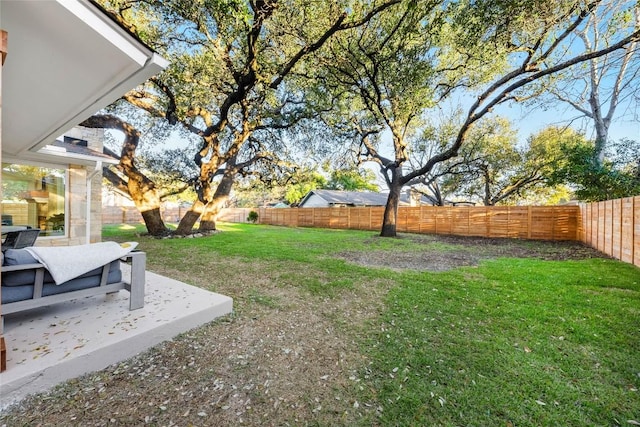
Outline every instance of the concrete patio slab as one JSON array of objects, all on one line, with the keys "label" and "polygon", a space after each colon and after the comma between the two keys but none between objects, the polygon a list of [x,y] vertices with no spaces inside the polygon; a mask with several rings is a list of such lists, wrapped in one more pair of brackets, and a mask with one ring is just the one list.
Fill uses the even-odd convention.
[{"label": "concrete patio slab", "polygon": [[146,276],[145,307],[135,311],[128,311],[128,292],[123,290],[111,295],[90,297],[16,314],[5,316],[4,334],[7,347],[7,370],[0,374],[0,410],[33,393],[44,391],[63,381],[103,368],[131,357],[159,343],[191,329],[209,322],[232,311],[232,298],[185,284],[147,271]]}]

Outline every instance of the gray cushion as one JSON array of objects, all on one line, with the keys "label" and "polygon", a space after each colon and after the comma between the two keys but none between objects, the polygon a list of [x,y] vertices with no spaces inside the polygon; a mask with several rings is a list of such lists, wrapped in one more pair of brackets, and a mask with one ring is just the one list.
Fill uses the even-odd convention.
[{"label": "gray cushion", "polygon": [[35,263],[39,263],[27,250],[23,249],[7,249],[4,255],[4,261],[3,265],[17,265]]},{"label": "gray cushion", "polygon": [[[2,286],[12,286],[33,285],[35,278],[35,270],[31,269],[24,271],[8,272],[2,274]],[[39,263],[26,249],[8,249],[5,253],[5,265],[18,265],[35,263]],[[107,283],[113,283],[111,273],[117,271],[120,275],[120,264],[119,260],[115,260],[110,264],[109,277],[110,281]],[[102,275],[102,266],[78,277],[79,278],[98,276]],[[55,283],[49,272],[45,270],[43,284],[51,283]],[[121,279],[116,279],[115,282],[119,281]]]},{"label": "gray cushion", "polygon": [[[32,285],[35,280],[35,270],[29,269],[31,270],[2,273],[2,286],[11,286]],[[29,252],[24,249],[9,249],[5,251],[4,263],[3,265],[9,266],[26,264],[39,263]],[[52,277],[46,271],[45,275],[44,282],[53,281]]]},{"label": "gray cushion", "polygon": [[[56,285],[52,283],[44,284],[42,295],[46,296],[74,291],[94,287],[100,286],[100,275],[95,275],[90,277],[81,277],[71,280],[60,285]],[[18,286],[3,287],[1,299],[2,304],[6,304],[33,298],[34,289],[33,285],[24,285]],[[122,281],[122,274],[120,269],[111,269],[108,275],[107,283],[116,283]]]}]

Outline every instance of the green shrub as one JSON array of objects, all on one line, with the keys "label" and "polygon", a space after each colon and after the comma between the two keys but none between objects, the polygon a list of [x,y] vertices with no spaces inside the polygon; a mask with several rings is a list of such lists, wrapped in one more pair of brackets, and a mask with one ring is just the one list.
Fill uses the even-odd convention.
[{"label": "green shrub", "polygon": [[246,220],[252,223],[256,223],[258,220],[258,214],[257,212],[252,210],[253,211],[250,211]]}]

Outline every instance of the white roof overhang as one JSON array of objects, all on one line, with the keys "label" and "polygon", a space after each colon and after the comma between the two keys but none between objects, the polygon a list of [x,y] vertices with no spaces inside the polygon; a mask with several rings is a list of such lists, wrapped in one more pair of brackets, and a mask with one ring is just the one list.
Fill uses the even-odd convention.
[{"label": "white roof overhang", "polygon": [[86,165],[92,165],[98,161],[104,164],[119,164],[119,159],[110,156],[86,147],[79,146],[61,141],[55,141],[54,144],[47,145],[38,150],[38,153],[67,159],[67,163],[81,164]]},{"label": "white roof overhang", "polygon": [[70,157],[56,157],[56,151],[42,148],[53,143],[55,139],[165,68],[168,62],[110,19],[103,11],[89,0],[59,0],[39,1],[3,0],[0,4],[0,28],[8,32],[7,57],[3,68],[2,85],[2,153],[5,158],[62,163],[69,163]]}]

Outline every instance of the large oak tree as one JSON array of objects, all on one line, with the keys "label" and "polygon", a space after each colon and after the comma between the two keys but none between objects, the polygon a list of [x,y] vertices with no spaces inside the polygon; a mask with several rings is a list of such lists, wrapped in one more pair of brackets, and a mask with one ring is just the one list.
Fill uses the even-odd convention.
[{"label": "large oak tree", "polygon": [[[610,2],[577,0],[479,1],[443,2],[425,0],[409,2],[412,7],[394,10],[395,15],[387,14],[337,37],[330,42],[331,54],[321,59],[322,69],[328,71],[318,78],[336,98],[347,104],[359,107],[350,117],[360,135],[359,152],[361,160],[378,162],[389,187],[389,196],[385,211],[381,236],[395,236],[398,201],[403,187],[418,182],[431,173],[435,166],[456,156],[466,142],[472,128],[495,108],[503,103],[520,101],[530,96],[526,89],[532,83],[577,65],[625,48],[639,39],[640,29],[634,26],[618,34],[615,42],[596,49],[587,49],[573,43],[573,34],[588,24],[589,18],[595,15],[604,20],[613,18],[604,13]],[[413,168],[407,168],[411,144],[421,127],[421,118],[437,105],[461,90],[466,90],[471,100],[451,142],[442,145],[438,151]],[[390,134],[391,146],[384,148],[382,133]]]},{"label": "large oak tree", "polygon": [[284,138],[276,137],[280,131],[291,127],[314,114],[304,96],[306,68],[303,59],[320,48],[337,33],[363,25],[372,18],[397,4],[400,0],[348,2],[335,2],[256,0],[189,1],[185,0],[105,0],[101,3],[120,21],[172,62],[170,67],[145,85],[125,95],[123,100],[153,118],[181,127],[199,139],[199,145],[194,161],[199,169],[199,175],[193,180],[198,200],[180,222],[176,233],[189,233],[199,218],[201,229],[215,229],[215,216],[228,198],[237,176],[250,173],[259,162],[277,162]]}]

